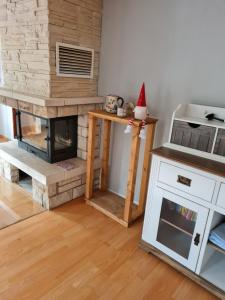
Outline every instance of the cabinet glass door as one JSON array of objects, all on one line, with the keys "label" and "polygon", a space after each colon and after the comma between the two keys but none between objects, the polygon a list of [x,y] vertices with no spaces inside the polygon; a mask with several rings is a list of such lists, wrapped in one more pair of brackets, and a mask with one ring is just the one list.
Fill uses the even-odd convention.
[{"label": "cabinet glass door", "polygon": [[196,267],[208,215],[208,209],[172,193],[157,187],[155,187],[152,199],[147,201],[147,202],[142,238],[144,240],[185,266],[194,271]]},{"label": "cabinet glass door", "polygon": [[[158,229],[157,236],[157,241],[169,248],[183,257],[188,259],[192,242],[197,217],[197,213],[192,210],[185,207],[167,199],[163,197],[160,216]],[[196,237],[196,244],[198,242]]]}]

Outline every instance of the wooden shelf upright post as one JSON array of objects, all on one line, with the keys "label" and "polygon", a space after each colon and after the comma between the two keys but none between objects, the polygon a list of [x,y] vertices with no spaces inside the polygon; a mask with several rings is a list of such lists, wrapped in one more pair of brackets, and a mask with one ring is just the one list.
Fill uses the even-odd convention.
[{"label": "wooden shelf upright post", "polygon": [[102,163],[101,177],[100,184],[100,188],[102,192],[107,191],[108,181],[108,166],[110,147],[110,141],[111,125],[111,121],[109,120],[104,120],[103,123],[103,144]]},{"label": "wooden shelf upright post", "polygon": [[89,127],[88,131],[89,141],[92,141],[88,143],[87,165],[88,166],[87,168],[86,187],[86,197],[87,199],[91,199],[93,195],[93,188],[94,168],[94,153],[95,147],[96,129],[96,125],[97,119],[93,116],[89,115]]},{"label": "wooden shelf upright post", "polygon": [[[127,227],[136,219],[144,213],[145,203],[147,192],[149,172],[150,170],[151,154],[154,137],[155,127],[157,120],[149,117],[146,122],[146,138],[142,174],[140,196],[138,206],[133,203],[135,188],[138,163],[140,144],[140,140],[139,136],[141,124],[140,120],[134,120],[132,131],[132,142],[130,156],[130,161],[128,175],[127,190],[127,194],[125,199],[113,193],[107,191],[109,170],[108,166],[110,146],[110,142],[111,122],[114,122],[126,125],[129,123],[129,118],[120,118],[114,115],[101,110],[89,112],[89,132],[87,164],[87,173],[85,198],[87,203],[123,225]],[[103,119],[103,148],[101,172],[100,192],[93,193],[94,154],[96,127],[97,119]]]},{"label": "wooden shelf upright post", "polygon": [[133,127],[132,130],[132,138],[131,151],[129,168],[128,175],[127,190],[127,194],[125,203],[124,216],[124,220],[128,223],[130,222],[132,215],[132,207],[134,196],[135,189],[136,177],[138,162],[139,153],[140,145],[140,137],[139,139],[140,128],[138,127]]}]

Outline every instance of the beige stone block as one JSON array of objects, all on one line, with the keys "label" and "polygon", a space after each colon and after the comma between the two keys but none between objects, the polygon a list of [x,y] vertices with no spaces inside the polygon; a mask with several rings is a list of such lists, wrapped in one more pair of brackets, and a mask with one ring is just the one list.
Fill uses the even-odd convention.
[{"label": "beige stone block", "polygon": [[73,177],[69,179],[58,182],[57,185],[60,187],[64,185],[66,185],[70,183],[78,180],[81,179],[81,176],[77,176]]},{"label": "beige stone block", "polygon": [[32,180],[32,187],[37,189],[41,191],[43,193],[45,193],[46,189],[46,186],[41,183],[35,179],[33,177]]},{"label": "beige stone block", "polygon": [[26,102],[22,101],[18,101],[18,108],[23,111],[30,112],[28,113],[33,113],[33,104]]},{"label": "beige stone block", "polygon": [[80,136],[82,136],[82,127],[80,126],[78,126],[77,130],[77,134]]},{"label": "beige stone block", "polygon": [[85,193],[85,189],[86,185],[84,184],[80,186],[73,189],[73,199],[75,199],[84,195]]},{"label": "beige stone block", "polygon": [[87,138],[86,138],[79,136],[78,137],[78,148],[82,150],[87,151]]},{"label": "beige stone block", "polygon": [[6,97],[5,96],[1,96],[0,94],[0,104],[6,104]]},{"label": "beige stone block", "polygon": [[19,180],[19,170],[14,166],[8,162],[7,161],[3,161],[3,168],[4,170],[0,172],[3,172],[5,178],[10,181],[14,183],[17,183]]},{"label": "beige stone block", "polygon": [[87,138],[88,136],[88,128],[84,127],[81,127],[81,136]]},{"label": "beige stone block", "polygon": [[79,115],[78,118],[78,125],[82,127],[88,127],[88,115]]},{"label": "beige stone block", "polygon": [[80,179],[78,180],[77,180],[68,184],[58,187],[58,193],[61,193],[67,191],[76,187],[80,185],[81,185],[81,179]]},{"label": "beige stone block", "polygon": [[[44,200],[45,204],[48,202],[49,197],[55,196],[56,194],[57,189],[56,187],[56,183],[47,185],[48,186],[44,185],[38,181],[36,179],[32,178],[32,185],[33,191],[35,194],[36,199],[38,197],[36,196],[42,195],[39,198],[41,197],[43,203]],[[38,200],[41,201],[40,199]],[[44,206],[46,207],[48,206]]]},{"label": "beige stone block", "polygon": [[61,194],[59,194],[55,196],[50,198],[49,201],[49,209],[51,209],[61,205],[73,199],[73,191],[72,189],[70,190],[65,192]]},{"label": "beige stone block", "polygon": [[43,192],[35,186],[33,186],[32,189],[32,196],[33,200],[46,208],[48,208],[48,203],[45,203],[45,206],[43,203]]},{"label": "beige stone block", "polygon": [[56,195],[56,193],[57,189],[56,184],[50,184],[47,186],[47,190],[46,191],[49,197],[51,197],[55,195]]},{"label": "beige stone block", "polygon": [[95,110],[95,105],[93,104],[89,104],[91,105],[80,105],[78,108],[78,115],[86,114],[90,111]]},{"label": "beige stone block", "polygon": [[35,115],[44,117],[49,118],[54,118],[58,116],[57,107],[45,107],[37,105],[33,105],[33,114]]},{"label": "beige stone block", "polygon": [[83,160],[87,160],[87,151],[82,151],[81,157]]},{"label": "beige stone block", "polygon": [[78,149],[77,152],[77,157],[78,157],[84,160],[87,160],[87,151],[83,151],[85,150]]},{"label": "beige stone block", "polygon": [[43,195],[42,193],[42,206],[47,209],[49,209],[49,198],[50,200],[49,194],[48,196],[45,192]]},{"label": "beige stone block", "polygon": [[11,107],[14,108],[18,109],[18,101],[14,99],[10,98],[7,97],[6,100],[6,105]]},{"label": "beige stone block", "polygon": [[67,116],[77,115],[78,113],[78,106],[76,105],[72,106],[72,105],[70,106],[62,106],[64,107],[59,106],[58,109],[58,117],[62,117]]},{"label": "beige stone block", "polygon": [[82,150],[81,149],[77,149],[77,157],[82,159]]}]

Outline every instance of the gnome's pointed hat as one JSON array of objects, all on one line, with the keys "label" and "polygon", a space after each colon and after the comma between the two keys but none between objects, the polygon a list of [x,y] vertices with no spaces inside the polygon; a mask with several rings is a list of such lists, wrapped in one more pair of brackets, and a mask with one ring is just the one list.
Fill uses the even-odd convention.
[{"label": "gnome's pointed hat", "polygon": [[139,96],[137,103],[137,106],[146,107],[146,103],[145,92],[145,84],[143,83]]}]

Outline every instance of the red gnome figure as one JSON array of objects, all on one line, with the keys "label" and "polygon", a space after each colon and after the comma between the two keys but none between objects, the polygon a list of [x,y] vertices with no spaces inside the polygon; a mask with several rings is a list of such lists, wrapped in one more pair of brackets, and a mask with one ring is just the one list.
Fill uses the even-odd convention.
[{"label": "red gnome figure", "polygon": [[[146,100],[145,93],[145,84],[143,83],[139,96],[138,101],[137,99],[137,104],[134,110],[134,115],[135,119],[142,120],[141,124],[141,128],[139,136],[141,139],[145,139],[146,137],[145,127],[147,114]],[[133,119],[131,119],[125,130],[124,133],[130,133],[133,125]]]},{"label": "red gnome figure", "polygon": [[146,136],[145,126],[146,124],[147,110],[146,102],[145,91],[145,84],[143,83],[140,93],[137,103],[137,104],[134,110],[135,118],[136,119],[142,120],[140,133],[139,136],[140,138],[145,140]]},{"label": "red gnome figure", "polygon": [[134,110],[135,118],[136,119],[141,120],[145,120],[147,115],[146,99],[145,94],[145,84],[143,83],[139,96],[137,103],[137,104]]}]

